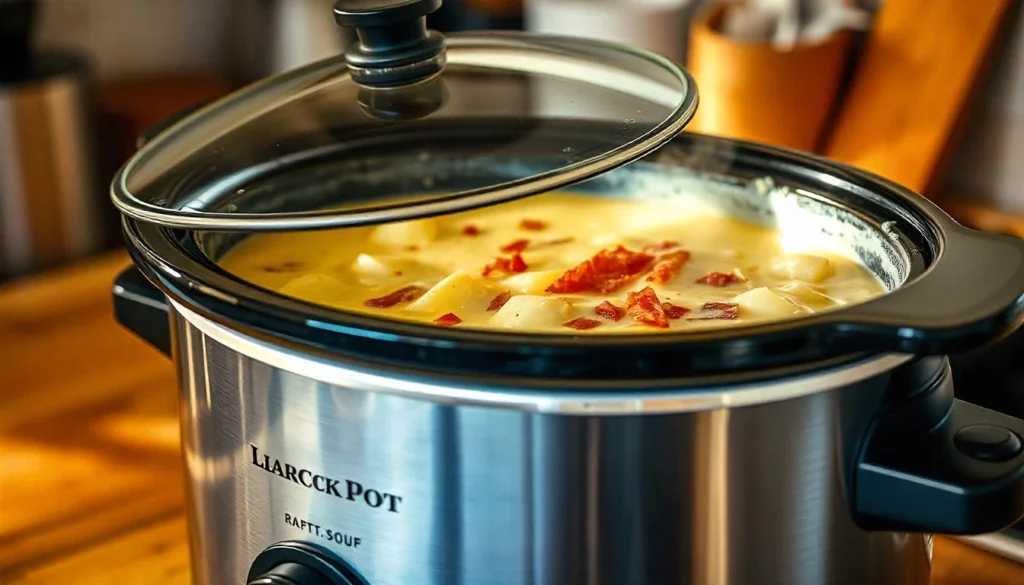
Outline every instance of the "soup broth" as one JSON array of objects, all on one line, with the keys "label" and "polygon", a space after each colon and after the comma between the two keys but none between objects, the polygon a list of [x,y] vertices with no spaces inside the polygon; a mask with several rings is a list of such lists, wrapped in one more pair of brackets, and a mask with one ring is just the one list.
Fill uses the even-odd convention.
[{"label": "soup broth", "polygon": [[735,220],[710,210],[666,202],[608,198],[564,193],[551,193],[483,209],[440,217],[377,226],[306,232],[260,234],[247,238],[227,253],[220,263],[226,270],[254,284],[291,297],[340,310],[449,327],[573,334],[640,333],[692,330],[793,318],[867,300],[884,292],[882,284],[854,259],[831,251],[784,249],[777,230]]}]

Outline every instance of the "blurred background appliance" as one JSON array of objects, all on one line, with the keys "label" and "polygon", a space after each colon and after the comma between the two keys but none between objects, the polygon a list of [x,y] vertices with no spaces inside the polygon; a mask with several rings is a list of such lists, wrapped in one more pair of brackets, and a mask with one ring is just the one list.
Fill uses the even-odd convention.
[{"label": "blurred background appliance", "polygon": [[87,59],[78,53],[43,50],[34,47],[33,33],[39,6],[36,0],[0,0],[0,280],[92,254],[109,244],[112,233],[103,224],[103,210],[108,206],[104,188],[97,172],[91,71]]}]

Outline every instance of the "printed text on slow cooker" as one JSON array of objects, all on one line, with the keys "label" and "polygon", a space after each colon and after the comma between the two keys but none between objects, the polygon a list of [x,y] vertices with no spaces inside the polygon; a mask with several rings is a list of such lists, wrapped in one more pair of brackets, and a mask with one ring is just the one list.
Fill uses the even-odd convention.
[{"label": "printed text on slow cooker", "polygon": [[361,538],[330,528],[326,528],[318,524],[312,523],[304,519],[286,512],[284,515],[285,523],[293,527],[304,531],[311,535],[327,540],[333,543],[345,546],[351,548],[358,548],[362,542]]},{"label": "printed text on slow cooker", "polygon": [[251,463],[263,470],[307,488],[345,500],[355,502],[361,502],[371,508],[386,510],[396,514],[403,497],[367,487],[358,482],[347,479],[335,479],[281,461],[261,452],[255,445],[251,445]]}]

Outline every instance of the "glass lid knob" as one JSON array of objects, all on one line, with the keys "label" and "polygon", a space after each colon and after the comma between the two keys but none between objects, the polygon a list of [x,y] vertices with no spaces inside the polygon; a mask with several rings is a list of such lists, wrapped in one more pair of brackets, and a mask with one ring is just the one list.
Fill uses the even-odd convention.
[{"label": "glass lid knob", "polygon": [[440,33],[426,29],[426,16],[440,8],[442,0],[338,0],[334,6],[334,13],[337,24],[355,29],[358,40],[346,50],[345,57],[353,82],[370,87],[391,87],[410,84],[426,79],[440,72],[445,64],[445,39]]}]

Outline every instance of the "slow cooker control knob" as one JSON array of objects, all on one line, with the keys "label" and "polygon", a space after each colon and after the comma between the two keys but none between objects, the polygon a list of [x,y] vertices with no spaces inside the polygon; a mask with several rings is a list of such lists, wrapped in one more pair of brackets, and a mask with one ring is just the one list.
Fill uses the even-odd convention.
[{"label": "slow cooker control knob", "polygon": [[282,563],[269,571],[253,580],[249,581],[248,585],[335,585],[325,576],[313,569],[297,563]]},{"label": "slow cooker control knob", "polygon": [[247,585],[368,585],[365,581],[346,563],[325,550],[312,545],[300,542],[282,542],[268,548],[258,555],[251,565],[246,581]]}]

